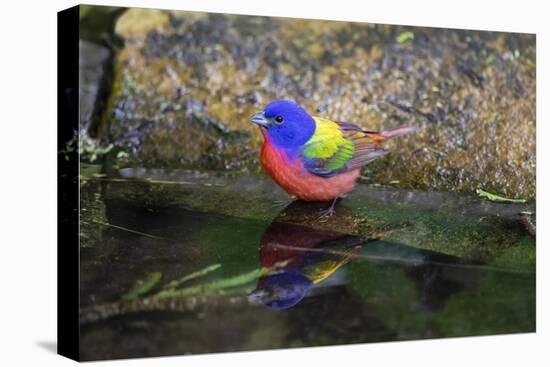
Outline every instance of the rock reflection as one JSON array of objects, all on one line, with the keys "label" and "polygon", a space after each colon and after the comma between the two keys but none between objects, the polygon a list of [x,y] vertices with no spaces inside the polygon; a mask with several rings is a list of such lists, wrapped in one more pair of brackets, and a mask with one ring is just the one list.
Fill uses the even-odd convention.
[{"label": "rock reflection", "polygon": [[260,261],[265,273],[258,281],[256,289],[250,294],[250,298],[261,301],[268,308],[280,310],[291,308],[300,302],[312,287],[326,279],[348,262],[360,251],[366,240],[356,235],[350,234],[357,219],[354,213],[348,208],[337,204],[335,215],[326,221],[319,221],[317,213],[323,207],[322,203],[311,203],[295,202],[281,211],[264,233],[261,239],[259,253]]}]

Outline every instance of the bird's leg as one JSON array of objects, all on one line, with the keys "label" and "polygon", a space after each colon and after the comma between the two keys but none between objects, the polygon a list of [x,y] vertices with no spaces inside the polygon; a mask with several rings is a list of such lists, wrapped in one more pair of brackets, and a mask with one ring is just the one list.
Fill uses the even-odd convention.
[{"label": "bird's leg", "polygon": [[339,198],[340,197],[338,197],[333,200],[331,205],[328,209],[324,210],[322,210],[319,218],[328,218],[335,214],[335,210],[334,208],[336,203]]}]

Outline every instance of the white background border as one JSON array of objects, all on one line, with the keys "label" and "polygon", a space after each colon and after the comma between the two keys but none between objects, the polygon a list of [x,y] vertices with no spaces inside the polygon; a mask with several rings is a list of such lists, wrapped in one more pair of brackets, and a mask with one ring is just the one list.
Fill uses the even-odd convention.
[{"label": "white background border", "polygon": [[[74,5],[71,1],[38,1],[34,3],[13,0],[4,2],[0,14],[0,88],[2,95],[0,122],[1,193],[0,212],[2,216],[0,238],[2,253],[0,257],[0,366],[32,366],[69,365],[74,363],[52,352],[56,338],[56,12]],[[547,219],[548,201],[543,189],[549,190],[548,177],[548,146],[543,143],[548,140],[549,98],[549,48],[550,14],[543,1],[484,1],[456,0],[451,2],[410,0],[394,1],[385,0],[369,1],[336,0],[331,2],[287,0],[261,1],[257,0],[201,1],[197,0],[113,1],[92,2],[98,4],[283,16],[368,22],[537,33],[537,202],[538,206],[537,269],[537,334],[385,343],[261,352],[254,352],[102,362],[101,365],[172,366],[324,366],[381,365],[464,366],[492,365],[503,366],[538,366],[549,362],[549,336],[548,267]]]}]

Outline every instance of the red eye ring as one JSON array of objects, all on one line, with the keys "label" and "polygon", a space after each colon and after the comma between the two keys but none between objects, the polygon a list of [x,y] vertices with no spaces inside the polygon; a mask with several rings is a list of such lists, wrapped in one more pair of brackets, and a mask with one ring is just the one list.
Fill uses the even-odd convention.
[{"label": "red eye ring", "polygon": [[283,123],[284,120],[282,116],[276,116],[275,118],[275,122],[279,124]]}]

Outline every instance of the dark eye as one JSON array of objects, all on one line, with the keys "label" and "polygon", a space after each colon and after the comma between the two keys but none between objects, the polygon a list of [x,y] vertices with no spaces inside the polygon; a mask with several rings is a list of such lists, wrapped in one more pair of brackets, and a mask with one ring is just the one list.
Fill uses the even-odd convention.
[{"label": "dark eye", "polygon": [[275,121],[278,125],[279,124],[283,123],[284,120],[282,116],[277,116],[275,117]]}]

